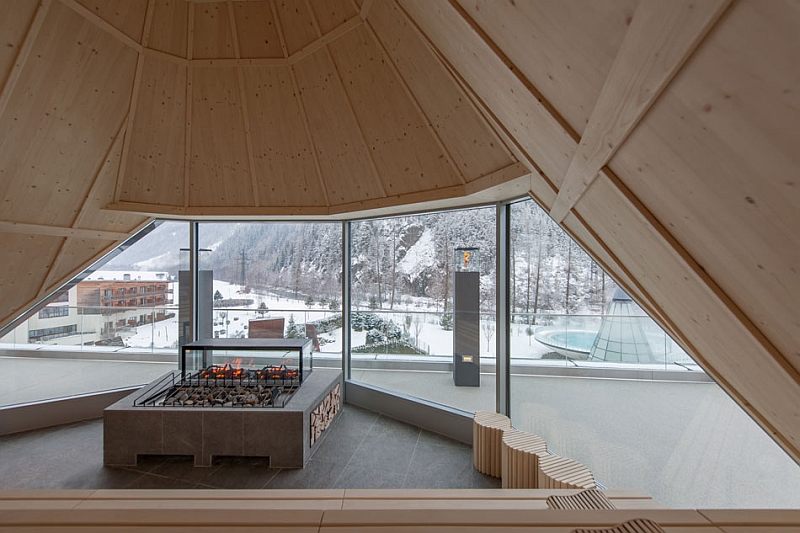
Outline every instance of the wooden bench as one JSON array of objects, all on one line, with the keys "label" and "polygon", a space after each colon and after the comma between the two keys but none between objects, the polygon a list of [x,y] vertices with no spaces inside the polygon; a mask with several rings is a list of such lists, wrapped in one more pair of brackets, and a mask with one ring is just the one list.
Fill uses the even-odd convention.
[{"label": "wooden bench", "polygon": [[501,449],[503,432],[512,428],[511,421],[507,416],[497,413],[485,411],[476,411],[473,420],[473,459],[474,467],[480,472],[495,477],[501,477],[502,469]]},{"label": "wooden bench", "polygon": [[634,519],[610,528],[590,529],[581,528],[573,530],[573,533],[667,533],[660,526],[651,520],[643,519]]},{"label": "wooden bench", "polygon": [[[543,508],[546,496],[575,494],[571,491],[534,489],[348,490],[118,490],[0,491],[0,530],[4,533],[129,533],[231,533],[281,532],[286,533],[375,533],[418,533],[466,531],[470,533],[568,533],[575,531],[615,527],[637,519],[645,519],[659,525],[665,533],[718,533],[722,531],[756,533],[795,532],[800,528],[800,510],[733,510],[709,511],[661,509],[559,510]],[[602,492],[619,507],[619,499],[648,498],[629,491],[608,490]],[[532,509],[531,501],[541,506]]]},{"label": "wooden bench", "polygon": [[539,457],[548,455],[546,442],[542,438],[532,434],[514,429],[506,429],[503,434],[501,448],[501,456],[502,488],[538,488]]},{"label": "wooden bench", "polygon": [[550,495],[546,500],[548,508],[565,510],[614,509],[616,508],[606,496],[600,491],[596,489],[587,489],[571,495]]},{"label": "wooden bench", "polygon": [[561,489],[592,489],[596,488],[596,483],[592,473],[588,468],[574,460],[554,455],[539,457],[539,471],[538,488]]}]

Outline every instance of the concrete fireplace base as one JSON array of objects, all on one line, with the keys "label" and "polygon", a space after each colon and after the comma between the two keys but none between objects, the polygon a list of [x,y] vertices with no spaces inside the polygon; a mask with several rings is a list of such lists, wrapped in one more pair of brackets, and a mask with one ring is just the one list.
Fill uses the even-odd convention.
[{"label": "concrete fireplace base", "polygon": [[311,412],[320,405],[336,386],[343,387],[342,371],[316,367],[284,408],[273,409],[204,407],[134,407],[134,400],[151,388],[155,388],[157,381],[104,409],[104,465],[136,465],[138,455],[193,455],[196,466],[211,466],[213,456],[241,456],[270,457],[270,467],[303,467],[319,445],[320,439],[311,444]]}]

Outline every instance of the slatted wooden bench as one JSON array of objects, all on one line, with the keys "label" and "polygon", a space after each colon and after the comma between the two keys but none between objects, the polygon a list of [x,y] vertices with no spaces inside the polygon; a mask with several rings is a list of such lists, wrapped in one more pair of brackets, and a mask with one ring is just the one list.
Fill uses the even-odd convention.
[{"label": "slatted wooden bench", "polygon": [[473,459],[474,467],[480,472],[495,477],[501,477],[502,469],[501,449],[503,432],[511,427],[511,421],[507,416],[497,413],[486,411],[476,411],[473,420]]},{"label": "slatted wooden bench", "polygon": [[514,429],[506,429],[503,434],[501,448],[501,456],[502,488],[538,488],[539,457],[548,454],[546,442],[539,436]]},{"label": "slatted wooden bench", "polygon": [[591,489],[596,488],[596,483],[593,475],[589,469],[580,463],[571,459],[553,455],[539,457],[539,471],[538,488],[561,489]]},{"label": "slatted wooden bench", "polygon": [[593,528],[589,529],[583,528],[576,529],[571,533],[666,533],[657,523],[650,520],[644,519],[634,519],[610,528]]},{"label": "slatted wooden bench", "polygon": [[[800,510],[735,510],[709,511],[658,509],[573,510],[569,511],[529,507],[530,500],[544,504],[545,496],[562,495],[568,491],[534,489],[528,490],[485,489],[481,490],[348,490],[251,490],[27,491],[0,491],[0,530],[4,533],[130,533],[136,532],[155,533],[256,533],[320,533],[420,533],[465,531],[471,533],[568,533],[577,530],[612,528],[636,519],[646,519],[658,524],[665,533],[716,533],[725,532],[770,533],[792,533],[800,529]],[[616,495],[630,497],[631,492],[603,491],[614,503]],[[427,508],[424,502],[435,502]]]},{"label": "slatted wooden bench", "polygon": [[574,510],[607,509],[614,509],[616,508],[606,496],[600,491],[596,489],[587,489],[571,495],[550,495],[546,500],[548,507],[553,509]]}]

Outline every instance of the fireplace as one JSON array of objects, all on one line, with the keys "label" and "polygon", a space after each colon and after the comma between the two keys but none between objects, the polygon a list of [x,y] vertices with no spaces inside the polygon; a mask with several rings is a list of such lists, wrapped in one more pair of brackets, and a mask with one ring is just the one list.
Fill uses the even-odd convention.
[{"label": "fireplace", "polygon": [[241,366],[241,359],[232,364],[214,365],[183,375],[168,374],[133,401],[135,406],[144,407],[197,407],[284,408],[301,384],[298,370],[284,365],[269,365],[259,368],[248,368]]},{"label": "fireplace", "polygon": [[210,466],[214,456],[238,456],[269,457],[272,467],[303,467],[318,446],[321,436],[341,406],[340,392],[343,385],[341,371],[325,368],[312,370],[310,362],[311,339],[215,339],[187,345],[182,353],[182,370],[171,372],[104,410],[104,463],[108,465],[135,465],[139,455],[193,455],[196,466]]}]

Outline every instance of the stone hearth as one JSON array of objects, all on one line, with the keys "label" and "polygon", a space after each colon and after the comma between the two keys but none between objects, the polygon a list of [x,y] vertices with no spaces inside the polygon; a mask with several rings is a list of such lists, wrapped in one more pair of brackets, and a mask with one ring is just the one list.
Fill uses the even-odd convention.
[{"label": "stone hearth", "polygon": [[104,410],[104,465],[136,465],[138,455],[193,455],[196,466],[211,466],[213,456],[239,456],[270,457],[270,467],[303,467],[319,445],[320,436],[311,437],[311,414],[329,395],[336,386],[343,387],[341,370],[315,368],[283,408],[269,409],[234,407],[196,407],[134,406],[134,400],[155,388],[162,378],[110,406]]}]

